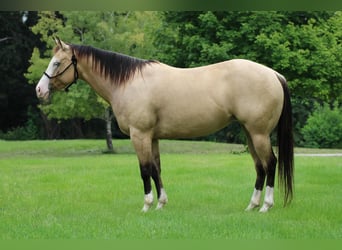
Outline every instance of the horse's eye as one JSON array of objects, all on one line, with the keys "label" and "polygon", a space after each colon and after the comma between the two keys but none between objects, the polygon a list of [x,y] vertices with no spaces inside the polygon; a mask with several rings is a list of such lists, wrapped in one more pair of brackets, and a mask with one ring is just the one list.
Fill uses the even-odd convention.
[{"label": "horse's eye", "polygon": [[60,66],[60,62],[55,62],[52,64],[56,67],[59,67]]}]

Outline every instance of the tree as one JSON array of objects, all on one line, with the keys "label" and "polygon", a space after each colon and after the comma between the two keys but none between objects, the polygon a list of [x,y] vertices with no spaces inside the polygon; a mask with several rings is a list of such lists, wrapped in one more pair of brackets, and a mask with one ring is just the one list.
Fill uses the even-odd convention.
[{"label": "tree", "polygon": [[309,18],[306,24],[300,25],[290,22],[284,26],[281,31],[274,31],[267,34],[261,34],[257,36],[256,41],[262,51],[269,54],[267,62],[280,71],[285,73],[290,83],[291,89],[296,96],[305,99],[309,97],[321,103],[326,102],[330,104],[341,100],[342,92],[341,86],[342,82],[341,61],[342,57],[341,32],[339,31],[342,26],[342,17],[340,12],[336,12],[333,16],[326,20]]},{"label": "tree", "polygon": [[33,45],[37,43],[38,39],[31,33],[29,27],[33,25],[37,20],[37,16],[35,12],[21,12],[17,11],[11,12],[0,12],[0,74],[1,78],[0,85],[0,131],[2,130],[6,132],[18,126],[24,126],[28,118],[28,109],[30,105],[35,106],[37,102],[34,93],[34,88],[28,85],[26,80],[23,75],[28,66],[28,60],[31,55]]},{"label": "tree", "polygon": [[305,125],[302,129],[304,140],[304,145],[308,147],[331,148],[342,148],[342,110],[336,102],[332,109],[327,103],[322,106],[316,104],[314,112],[310,115]]},{"label": "tree", "polygon": [[[336,100],[341,104],[342,92],[342,73],[341,69],[342,54],[341,33],[342,23],[341,12],[295,12],[263,11],[241,12],[209,12],[164,12],[163,27],[156,34],[155,46],[161,48],[157,55],[167,63],[180,67],[190,67],[213,63],[234,58],[243,58],[253,60],[266,65],[280,72],[287,78],[292,94],[293,110],[297,143],[301,143],[302,139],[301,129],[312,111],[314,102],[333,104]],[[239,138],[233,138],[232,141],[239,142]],[[239,135],[238,127],[234,134]]]},{"label": "tree", "polygon": [[337,101],[341,104],[342,92],[342,78],[341,65],[342,55],[341,34],[340,30],[342,26],[341,12],[336,12],[329,15],[322,15],[323,18],[318,15],[308,18],[306,23],[299,25],[292,22],[287,23],[280,31],[275,31],[268,34],[262,34],[257,37],[257,42],[260,46],[262,51],[269,54],[268,63],[287,77],[292,93],[294,107],[293,109],[297,142],[300,144],[303,140],[303,136],[301,128],[305,125],[307,119],[313,110],[314,102],[332,104]]},{"label": "tree", "polygon": [[[47,50],[42,51],[35,49],[32,55],[31,61],[31,65],[26,76],[29,78],[31,83],[36,83],[45,69],[51,56],[51,49],[54,45],[51,35],[57,35],[67,42],[72,43],[89,45],[107,50],[116,51],[129,54],[133,56],[142,57],[152,53],[153,48],[151,39],[144,34],[156,20],[157,16],[151,12],[119,12],[67,11],[58,13],[52,12],[43,12],[39,13],[40,19],[36,26],[32,28],[33,32],[41,35],[42,41],[46,43]],[[49,118],[66,119],[77,117],[81,117],[85,119],[98,118],[106,120],[107,144],[109,151],[112,144],[110,131],[111,126],[112,116],[108,109],[109,105],[105,102],[86,84],[78,84],[71,87],[69,93],[58,92],[53,95],[51,104],[44,106],[39,106],[42,110]]]}]

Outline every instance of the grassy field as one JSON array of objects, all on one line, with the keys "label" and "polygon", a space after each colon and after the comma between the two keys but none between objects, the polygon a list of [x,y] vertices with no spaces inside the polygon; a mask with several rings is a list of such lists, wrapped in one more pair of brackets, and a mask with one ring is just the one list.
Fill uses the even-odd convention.
[{"label": "grassy field", "polygon": [[[65,141],[40,141],[10,142],[0,141],[0,239],[342,239],[342,157],[312,157],[300,155],[295,157],[295,200],[286,208],[282,208],[282,197],[278,190],[275,193],[275,207],[267,214],[261,214],[256,211],[244,212],[252,193],[255,175],[250,155],[245,152],[245,146],[203,142],[175,141],[161,141],[163,179],[170,201],[162,211],[152,210],[145,214],[139,212],[143,204],[143,191],[137,161],[130,142],[126,140],[115,140],[116,154],[102,154],[105,141],[91,140],[67,140]],[[318,150],[296,149],[296,153],[341,153],[341,150]]]}]

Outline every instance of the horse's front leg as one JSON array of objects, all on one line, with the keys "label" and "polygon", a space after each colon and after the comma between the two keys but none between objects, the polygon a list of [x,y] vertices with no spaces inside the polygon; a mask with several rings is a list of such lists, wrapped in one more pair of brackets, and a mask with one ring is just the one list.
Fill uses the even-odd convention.
[{"label": "horse's front leg", "polygon": [[152,143],[152,139],[150,134],[145,132],[145,133],[131,127],[130,132],[131,139],[137,155],[139,162],[141,178],[142,178],[144,189],[144,205],[142,209],[143,212],[147,212],[153,203],[153,196],[151,184],[151,179],[153,171]]},{"label": "horse's front leg", "polygon": [[153,139],[152,144],[153,166],[152,164],[152,178],[154,181],[157,192],[158,198],[158,204],[156,208],[157,209],[161,209],[167,203],[168,199],[165,190],[164,190],[162,181],[161,176],[161,166],[159,148],[159,144],[157,139]]},{"label": "horse's front leg", "polygon": [[152,174],[152,165],[150,164],[141,164],[140,162],[140,167],[141,177],[143,181],[145,197],[144,195],[144,205],[142,209],[142,212],[146,212],[149,210],[153,203],[153,199],[154,200],[152,191],[151,182],[150,178]]}]

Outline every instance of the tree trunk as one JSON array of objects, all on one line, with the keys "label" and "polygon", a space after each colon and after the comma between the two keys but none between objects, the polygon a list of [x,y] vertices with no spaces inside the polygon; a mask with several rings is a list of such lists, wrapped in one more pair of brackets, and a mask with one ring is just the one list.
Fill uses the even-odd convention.
[{"label": "tree trunk", "polygon": [[112,142],[112,128],[111,130],[112,122],[112,118],[111,109],[109,106],[107,109],[106,107],[105,113],[106,131],[106,135],[107,151],[110,152],[114,152],[114,150]]},{"label": "tree trunk", "polygon": [[43,127],[44,129],[45,130],[40,132],[42,137],[49,139],[56,139],[60,138],[60,125],[53,120],[51,120],[47,117],[48,116],[41,111],[40,110],[40,114],[42,118],[44,127]]}]

